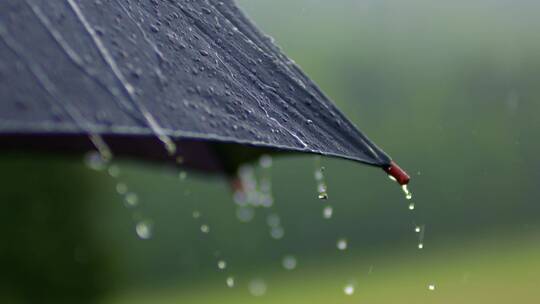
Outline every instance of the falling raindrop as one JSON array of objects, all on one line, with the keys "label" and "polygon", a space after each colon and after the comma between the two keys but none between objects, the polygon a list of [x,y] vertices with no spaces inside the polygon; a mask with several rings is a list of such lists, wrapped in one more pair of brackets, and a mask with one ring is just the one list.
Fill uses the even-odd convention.
[{"label": "falling raindrop", "polygon": [[105,169],[107,165],[107,159],[102,156],[98,151],[90,151],[92,152],[88,152],[85,156],[85,163],[89,168],[97,171],[101,171]]},{"label": "falling raindrop", "polygon": [[275,239],[279,239],[283,238],[285,232],[283,228],[279,226],[280,227],[272,227],[270,231],[270,233],[271,237]]},{"label": "falling raindrop", "polygon": [[428,286],[428,290],[433,291],[437,288],[436,287],[435,284],[429,284]]},{"label": "falling raindrop", "polygon": [[111,177],[116,178],[120,175],[120,170],[118,166],[116,165],[110,165],[108,169],[108,173]]},{"label": "falling raindrop", "polygon": [[314,177],[317,183],[318,198],[322,200],[324,200],[328,199],[327,187],[325,182],[324,173],[325,167],[321,166],[320,161],[321,163],[321,160],[319,156],[315,158],[316,168],[314,173]]},{"label": "falling raindrop", "polygon": [[125,195],[125,203],[126,207],[134,207],[138,205],[138,201],[139,201],[137,194],[130,192]]},{"label": "falling raindrop", "polygon": [[150,239],[152,236],[152,230],[151,223],[147,221],[144,220],[139,222],[136,225],[136,232],[137,236],[141,239]]},{"label": "falling raindrop", "polygon": [[350,295],[349,296],[354,294],[355,289],[353,284],[347,284],[344,288],[343,290],[346,295]]},{"label": "falling raindrop", "polygon": [[405,183],[403,186],[402,184],[402,189],[405,194],[406,199],[408,200],[412,199],[412,192],[409,191],[411,190],[409,190],[407,185]]},{"label": "falling raindrop", "polygon": [[122,195],[126,194],[128,189],[126,184],[124,183],[119,182],[116,186],[116,190],[118,194]]},{"label": "falling raindrop", "polygon": [[236,215],[239,221],[240,221],[244,223],[250,222],[254,218],[255,214],[255,210],[252,207],[248,206],[239,206],[236,211]]},{"label": "falling raindrop", "polygon": [[250,294],[254,296],[263,296],[266,294],[267,290],[267,285],[265,281],[261,279],[254,279],[249,282],[248,287]]},{"label": "falling raindrop", "polygon": [[281,222],[280,218],[278,214],[277,214],[274,213],[267,216],[267,222],[268,226],[273,227],[278,227],[280,226]]},{"label": "falling raindrop", "polygon": [[192,217],[196,219],[200,218],[201,214],[199,211],[196,210],[192,212]]},{"label": "falling raindrop", "polygon": [[342,238],[337,241],[337,248],[342,251],[347,249],[348,247],[348,243],[346,239]]},{"label": "falling raindrop", "polygon": [[217,264],[218,268],[218,269],[223,270],[227,267],[227,264],[225,260],[219,260]]},{"label": "falling raindrop", "polygon": [[332,217],[333,213],[333,207],[331,206],[326,206],[323,210],[323,217],[326,219],[330,219]]},{"label": "falling raindrop", "polygon": [[416,226],[414,231],[417,233],[420,233],[421,231],[421,227],[420,226]]},{"label": "falling raindrop", "polygon": [[284,257],[282,261],[282,266],[287,270],[292,270],[296,268],[297,264],[297,260],[294,256],[290,255],[288,255]]},{"label": "falling raindrop", "polygon": [[182,181],[186,180],[187,176],[187,172],[185,171],[181,171],[179,174],[179,179]]},{"label": "falling raindrop", "polygon": [[208,225],[204,224],[200,227],[201,232],[205,233],[209,233],[210,229],[210,227]]},{"label": "falling raindrop", "polygon": [[235,285],[235,281],[234,277],[230,276],[226,278],[226,285],[230,288],[234,287]]},{"label": "falling raindrop", "polygon": [[409,211],[410,210],[414,210],[415,208],[415,204],[414,203],[410,203],[408,206]]},{"label": "falling raindrop", "polygon": [[259,163],[262,168],[267,169],[271,167],[272,165],[272,157],[268,155],[264,155],[260,157],[259,162]]},{"label": "falling raindrop", "polygon": [[417,249],[423,249],[424,247],[423,243],[419,243],[417,247],[419,248]]}]

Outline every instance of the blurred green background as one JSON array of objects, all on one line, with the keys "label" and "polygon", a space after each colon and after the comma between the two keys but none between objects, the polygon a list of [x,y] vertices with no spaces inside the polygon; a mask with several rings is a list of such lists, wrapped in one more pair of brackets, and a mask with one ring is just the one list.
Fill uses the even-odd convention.
[{"label": "blurred green background", "polygon": [[[252,221],[245,223],[237,219],[237,208],[223,180],[202,178],[188,173],[186,180],[170,169],[124,160],[115,161],[120,177],[87,168],[81,159],[30,155],[1,154],[0,221],[3,235],[0,247],[0,302],[5,303],[410,303],[536,303],[540,302],[540,138],[540,38],[540,2],[524,0],[410,1],[388,0],[243,0],[238,3],[267,34],[317,82],[355,124],[412,173],[415,210],[411,212],[401,190],[379,170],[342,160],[322,159],[330,198],[325,202],[317,199],[314,156],[297,156],[274,158],[271,170],[275,205],[270,209],[258,208]],[[117,189],[119,180],[138,196],[138,207],[128,209]],[[278,214],[285,233],[283,239],[272,239],[266,217]],[[284,256],[295,256],[297,267],[290,271],[281,266]],[[414,232],[415,225],[425,225],[424,248],[418,250],[419,234]],[[321,211],[329,204],[335,209],[332,219],[324,219]],[[338,251],[335,242],[342,237],[348,239],[348,250]],[[152,233],[151,239],[141,240],[135,232],[135,224],[143,222],[138,234]],[[227,287],[226,277],[234,276],[234,288]],[[352,295],[345,295],[345,286],[355,287]],[[218,270],[219,259],[227,262],[227,268]],[[201,233],[201,225],[208,225],[210,233]]]}]

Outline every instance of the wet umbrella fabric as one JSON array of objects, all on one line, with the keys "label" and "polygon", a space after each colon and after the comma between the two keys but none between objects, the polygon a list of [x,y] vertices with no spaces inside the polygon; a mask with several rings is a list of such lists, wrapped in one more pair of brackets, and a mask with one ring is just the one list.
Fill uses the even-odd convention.
[{"label": "wet umbrella fabric", "polygon": [[309,78],[248,20],[231,0],[211,1],[162,1],[2,0],[0,6],[0,148],[82,152],[94,149],[102,138],[114,154],[170,161],[182,156],[185,166],[209,172],[234,172],[238,165],[266,153],[284,151],[308,152],[345,158],[388,169],[391,163],[390,158],[349,122]]}]

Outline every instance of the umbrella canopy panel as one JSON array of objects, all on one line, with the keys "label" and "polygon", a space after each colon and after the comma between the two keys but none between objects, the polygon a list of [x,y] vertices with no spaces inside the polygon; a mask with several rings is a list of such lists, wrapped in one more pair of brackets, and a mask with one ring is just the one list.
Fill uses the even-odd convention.
[{"label": "umbrella canopy panel", "polygon": [[80,141],[94,134],[104,137],[108,143],[128,154],[137,155],[152,139],[159,138],[166,143],[170,140],[180,144],[178,153],[182,153],[182,140],[188,143],[203,141],[240,144],[290,151],[310,152],[341,157],[383,167],[390,165],[390,158],[357,129],[329,100],[308,77],[244,16],[232,0],[211,1],[197,0],[98,0],[94,1],[2,0],[0,7],[0,146],[50,146],[60,149],[70,146],[84,147]]}]

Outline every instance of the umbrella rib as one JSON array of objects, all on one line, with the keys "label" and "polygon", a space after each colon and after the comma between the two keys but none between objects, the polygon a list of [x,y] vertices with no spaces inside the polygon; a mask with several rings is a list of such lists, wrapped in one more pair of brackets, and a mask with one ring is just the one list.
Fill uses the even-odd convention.
[{"label": "umbrella rib", "polygon": [[6,45],[24,64],[35,78],[40,87],[49,95],[53,101],[52,104],[58,106],[65,111],[75,124],[80,124],[80,128],[86,131],[90,140],[103,157],[108,159],[112,157],[111,151],[101,136],[94,131],[90,122],[85,119],[79,112],[68,103],[61,102],[60,94],[58,94],[56,86],[54,84],[40,66],[31,59],[31,55],[25,54],[24,48],[19,45],[15,40],[10,38],[4,26],[0,22],[0,36]]},{"label": "umbrella rib", "polygon": [[172,155],[176,153],[176,146],[170,137],[166,135],[162,128],[151,114],[142,103],[138,103],[134,95],[134,88],[126,79],[107,48],[103,42],[97,35],[92,27],[77,4],[74,0],[67,0],[68,4],[83,26],[101,55],[112,71],[131,101],[142,115],[153,132],[164,145],[168,153]]}]

